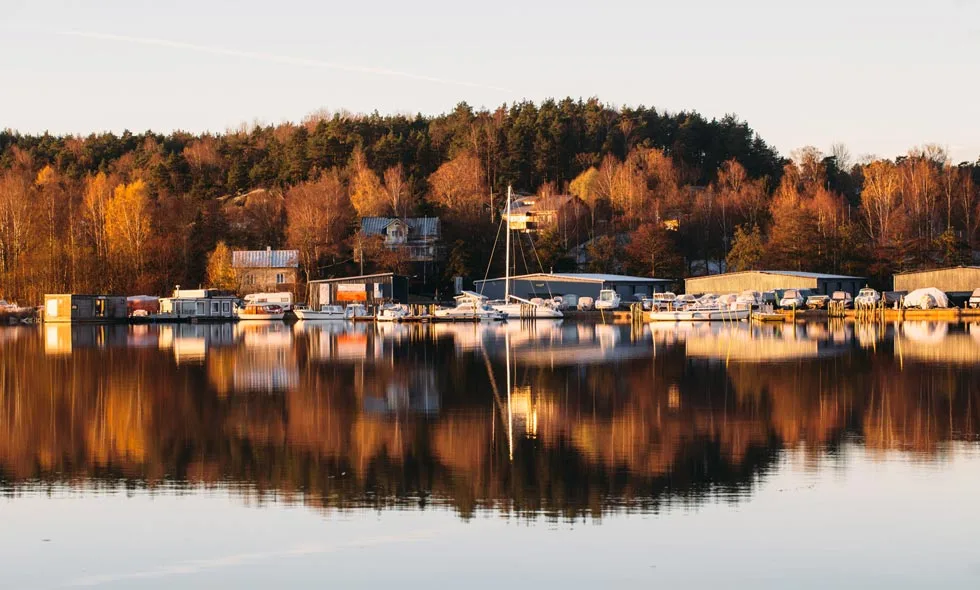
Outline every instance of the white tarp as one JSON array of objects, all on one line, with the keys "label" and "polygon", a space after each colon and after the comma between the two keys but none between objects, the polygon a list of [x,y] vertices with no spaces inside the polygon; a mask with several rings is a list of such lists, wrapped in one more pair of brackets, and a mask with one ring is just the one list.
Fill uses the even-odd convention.
[{"label": "white tarp", "polygon": [[[904,305],[907,308],[929,308],[933,307],[942,308],[947,308],[949,305],[948,298],[944,292],[936,288],[923,288],[912,291],[905,296]],[[929,305],[928,300],[929,296],[933,299],[934,305]],[[925,307],[922,303],[926,302]]]}]

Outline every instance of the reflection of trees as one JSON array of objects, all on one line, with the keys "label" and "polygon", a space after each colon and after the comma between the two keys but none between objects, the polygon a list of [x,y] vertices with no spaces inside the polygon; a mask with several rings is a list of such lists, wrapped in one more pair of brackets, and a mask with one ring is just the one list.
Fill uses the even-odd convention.
[{"label": "reflection of trees", "polygon": [[[852,347],[847,355],[765,365],[687,358],[680,346],[660,347],[656,359],[637,359],[614,365],[547,367],[516,364],[508,409],[501,359],[478,351],[458,352],[450,338],[422,340],[418,332],[397,343],[366,333],[362,357],[334,360],[319,353],[332,348],[337,335],[299,334],[288,347],[252,349],[244,340],[221,347],[209,346],[204,363],[181,364],[166,350],[111,345],[119,338],[93,338],[109,346],[74,346],[69,354],[44,356],[44,341],[35,333],[2,340],[0,352],[0,473],[15,486],[33,481],[124,480],[136,483],[245,484],[241,489],[301,495],[312,505],[333,507],[448,502],[467,515],[480,508],[569,515],[601,512],[627,505],[652,509],[676,497],[696,502],[712,491],[743,495],[758,475],[770,469],[780,448],[802,444],[818,453],[849,435],[862,436],[870,448],[934,453],[944,440],[973,437],[978,423],[976,369],[900,362],[894,355]],[[275,365],[281,360],[297,372],[295,383],[284,391],[257,390],[231,379],[241,364]],[[495,397],[487,372],[488,361],[499,389]]]}]

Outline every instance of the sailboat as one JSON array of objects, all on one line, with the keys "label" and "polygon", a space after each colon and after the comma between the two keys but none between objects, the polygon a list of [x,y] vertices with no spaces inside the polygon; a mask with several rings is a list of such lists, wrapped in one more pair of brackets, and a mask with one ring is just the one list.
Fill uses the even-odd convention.
[{"label": "sailboat", "polygon": [[508,319],[530,318],[541,319],[559,319],[563,317],[563,313],[559,310],[545,304],[537,303],[519,297],[510,293],[510,262],[511,240],[510,217],[512,201],[512,188],[508,185],[507,198],[507,211],[505,247],[505,292],[503,300],[496,300],[487,302],[493,309],[501,313]]}]

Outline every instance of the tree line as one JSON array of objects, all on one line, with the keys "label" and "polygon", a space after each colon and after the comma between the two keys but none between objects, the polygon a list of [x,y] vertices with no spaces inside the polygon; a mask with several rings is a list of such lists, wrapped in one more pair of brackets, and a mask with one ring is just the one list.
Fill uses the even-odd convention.
[{"label": "tree line", "polygon": [[174,286],[208,283],[207,254],[232,248],[298,248],[305,279],[346,274],[359,270],[352,252],[364,251],[366,270],[410,271],[408,261],[357,235],[357,218],[372,215],[435,215],[441,217],[446,251],[433,287],[456,275],[483,275],[493,248],[506,186],[531,194],[575,194],[589,210],[577,239],[541,231],[531,243],[547,269],[572,269],[572,248],[583,250],[591,270],[676,276],[762,267],[841,272],[881,277],[899,269],[966,261],[975,248],[978,221],[978,164],[953,165],[942,150],[928,145],[891,160],[867,158],[855,163],[840,145],[829,156],[807,147],[783,159],[744,122],[733,116],[710,120],[694,112],[666,113],[645,106],[617,108],[593,99],[517,103],[479,111],[463,103],[439,117],[317,112],[296,124],[244,126],[224,133],[94,134],[87,137],[0,133],[0,297],[37,302],[45,292],[166,293]]}]

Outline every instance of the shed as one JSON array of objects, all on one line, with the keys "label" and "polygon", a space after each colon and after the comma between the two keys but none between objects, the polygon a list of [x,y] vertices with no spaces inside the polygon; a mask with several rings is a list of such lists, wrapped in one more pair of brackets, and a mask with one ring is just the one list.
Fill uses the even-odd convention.
[{"label": "shed", "polygon": [[66,323],[105,322],[126,321],[128,314],[126,297],[118,296],[71,294],[45,294],[44,321]]},{"label": "shed", "polygon": [[757,270],[692,277],[685,280],[685,292],[690,294],[707,293],[736,293],[749,290],[762,291],[793,288],[798,289],[810,289],[813,293],[829,295],[836,291],[844,291],[855,295],[865,284],[865,278],[851,276],[797,271]]},{"label": "shed", "polygon": [[368,305],[374,305],[389,302],[407,303],[409,295],[408,290],[408,277],[391,273],[378,273],[378,274],[343,277],[310,281],[308,285],[308,305],[316,310],[320,305],[333,304],[362,303]]},{"label": "shed", "polygon": [[[534,273],[510,277],[510,291],[512,295],[527,299],[538,297],[546,298],[561,295],[572,294],[582,297],[596,298],[602,289],[613,289],[626,301],[634,301],[638,298],[669,290],[676,281],[669,279],[594,273]],[[475,281],[475,290],[492,299],[503,299],[505,292],[505,277]]]},{"label": "shed", "polygon": [[956,298],[966,297],[975,289],[980,288],[980,266],[960,266],[925,270],[911,271],[895,274],[893,278],[894,287],[895,291],[911,291],[922,288],[934,287]]}]

